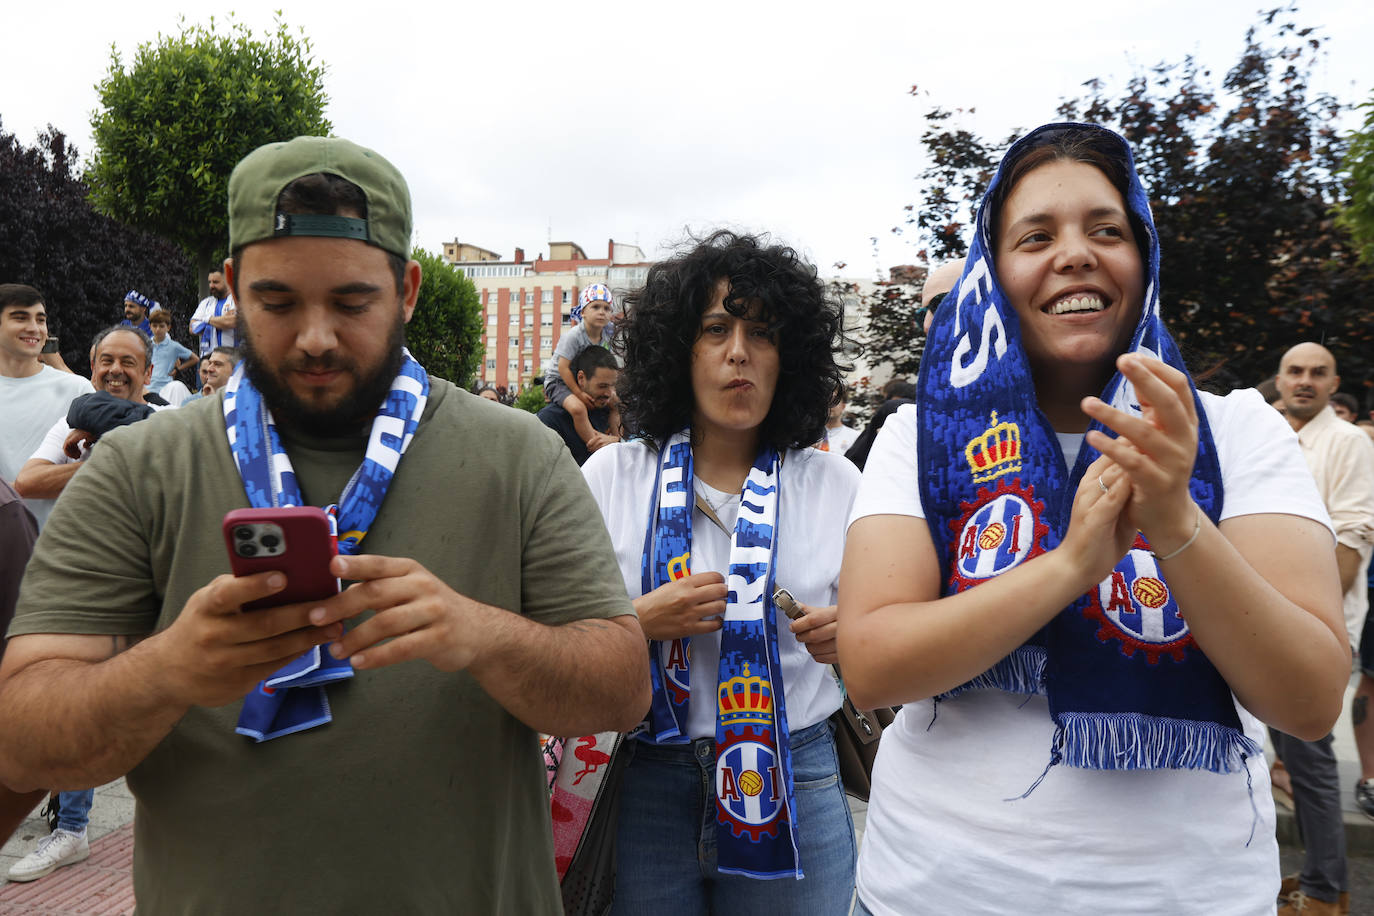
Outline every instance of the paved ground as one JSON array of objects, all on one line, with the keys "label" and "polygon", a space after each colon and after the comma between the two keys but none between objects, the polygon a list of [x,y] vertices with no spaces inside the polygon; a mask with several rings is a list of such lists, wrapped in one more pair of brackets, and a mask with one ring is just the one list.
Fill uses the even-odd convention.
[{"label": "paved ground", "polygon": [[26,884],[4,883],[3,876],[18,859],[32,850],[48,832],[46,823],[35,817],[26,820],[0,851],[0,916],[67,916],[71,914],[128,914],[133,912],[134,902],[131,874],[134,802],[122,779],[96,790],[88,832],[93,854],[84,862],[58,870],[48,877]]}]

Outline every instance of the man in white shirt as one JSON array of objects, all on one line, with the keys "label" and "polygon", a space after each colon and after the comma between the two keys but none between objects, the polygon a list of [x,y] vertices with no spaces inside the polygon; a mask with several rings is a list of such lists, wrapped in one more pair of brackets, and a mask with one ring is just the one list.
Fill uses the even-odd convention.
[{"label": "man in white shirt", "polygon": [[[53,421],[64,416],[73,398],[93,391],[90,382],[83,377],[58,370],[39,361],[39,353],[48,337],[46,309],[38,289],[23,284],[0,284],[0,479],[14,483],[24,463],[36,450]],[[52,500],[24,499],[41,529],[51,510]]]},{"label": "man in white shirt", "polygon": [[[1291,347],[1282,357],[1276,383],[1287,421],[1295,431],[1335,530],[1337,559],[1344,599],[1345,620],[1352,647],[1359,644],[1367,609],[1365,577],[1374,541],[1374,446],[1362,432],[1337,417],[1328,403],[1340,384],[1333,355],[1323,346],[1308,342]],[[1339,783],[1331,736],[1315,742],[1305,742],[1270,729],[1277,750],[1291,777],[1296,814],[1306,849],[1304,867],[1297,879],[1287,878],[1281,891],[1299,890],[1307,897],[1327,902],[1347,892],[1344,830],[1341,814]],[[1374,692],[1374,679],[1365,673],[1352,705],[1352,717],[1358,745],[1374,745],[1367,709],[1369,695]],[[1374,785],[1362,779],[1355,792],[1369,794],[1374,808]],[[1362,751],[1362,758],[1374,759]]]},{"label": "man in white shirt", "polygon": [[[133,328],[116,325],[97,336],[92,348],[93,383],[98,390],[135,405],[145,406],[144,389],[152,373],[152,353],[150,339]],[[16,481],[16,490],[27,498],[38,497],[55,500],[74,475],[81,469],[91,441],[102,431],[71,430],[64,412],[51,427],[36,452],[24,465]],[[10,881],[31,881],[45,876],[58,868],[79,862],[90,856],[86,830],[93,798],[93,789],[60,792],[57,829],[34,850],[13,865],[7,874]]]},{"label": "man in white shirt", "polygon": [[222,271],[213,269],[208,275],[209,295],[199,303],[190,321],[191,332],[200,336],[199,356],[204,359],[217,347],[236,347],[236,307]]},{"label": "man in white shirt", "polygon": [[[92,382],[97,390],[135,405],[152,407],[145,401],[144,390],[152,372],[150,339],[133,329],[116,326],[100,333],[92,346]],[[24,464],[15,482],[15,489],[27,499],[56,499],[81,467],[80,459],[89,451],[89,446],[103,430],[72,430],[65,410],[50,427],[40,445]]]}]

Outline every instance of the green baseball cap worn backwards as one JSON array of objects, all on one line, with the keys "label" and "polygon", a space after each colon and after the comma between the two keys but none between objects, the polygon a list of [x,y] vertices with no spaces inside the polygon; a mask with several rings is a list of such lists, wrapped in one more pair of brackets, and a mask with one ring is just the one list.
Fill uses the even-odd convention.
[{"label": "green baseball cap worn backwards", "polygon": [[[234,167],[228,186],[230,251],[252,243],[284,236],[304,236],[360,239],[408,260],[412,225],[411,199],[404,179],[398,170],[380,154],[344,139],[300,136],[288,142],[269,143],[251,152]],[[277,200],[283,189],[297,178],[316,173],[334,174],[361,187],[367,203],[367,219],[343,216],[277,213]]]}]

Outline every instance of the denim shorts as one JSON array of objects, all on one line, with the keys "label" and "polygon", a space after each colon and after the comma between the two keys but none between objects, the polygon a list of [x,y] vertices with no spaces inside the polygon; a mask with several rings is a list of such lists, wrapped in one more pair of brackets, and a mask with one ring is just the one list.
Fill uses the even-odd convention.
[{"label": "denim shorts", "polygon": [[799,914],[846,914],[854,886],[856,848],[853,824],[838,773],[838,761],[828,720],[803,729],[791,736],[799,850],[805,877],[762,880],[718,872],[714,785],[715,775],[714,739],[704,738],[682,745],[653,745],[637,741],[621,785],[615,899],[612,912],[616,916],[684,916],[710,913],[791,916]]}]

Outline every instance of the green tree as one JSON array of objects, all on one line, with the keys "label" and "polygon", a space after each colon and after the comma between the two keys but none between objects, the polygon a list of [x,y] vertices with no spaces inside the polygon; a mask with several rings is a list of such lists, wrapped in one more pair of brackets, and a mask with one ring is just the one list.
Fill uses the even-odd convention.
[{"label": "green tree", "polygon": [[1344,166],[1349,174],[1349,199],[1339,212],[1338,222],[1349,231],[1359,247],[1362,259],[1367,263],[1374,264],[1374,96],[1361,107],[1367,111],[1363,126],[1351,136]]},{"label": "green tree", "polygon": [[[1240,57],[1219,84],[1191,58],[1158,65],[1132,77],[1114,99],[1098,79],[1087,80],[1085,98],[1064,101],[1058,113],[1062,119],[1093,121],[1119,130],[1131,144],[1153,211],[1162,247],[1161,296],[1165,318],[1194,371],[1207,370],[1211,387],[1222,390],[1252,385],[1274,372],[1284,349],[1301,340],[1321,341],[1336,354],[1342,375],[1353,382],[1374,377],[1374,322],[1369,321],[1369,303],[1374,301],[1374,269],[1362,262],[1332,214],[1345,194],[1339,175],[1347,144],[1333,126],[1348,106],[1330,95],[1311,91],[1309,77],[1324,55],[1322,36],[1290,20],[1291,8],[1266,13],[1261,24],[1248,30]],[[1010,139],[997,144],[953,127],[951,112],[937,108],[927,114],[923,141],[931,165],[919,177],[923,198],[934,202],[929,208],[911,208],[902,231],[914,227],[921,261],[964,255],[973,211]],[[871,350],[910,351],[912,339],[893,332],[888,340],[867,341]],[[874,301],[869,311],[892,305]]]},{"label": "green tree", "polygon": [[103,213],[179,243],[195,261],[203,296],[207,274],[227,243],[227,182],[232,169],[243,156],[260,145],[304,135],[327,135],[332,127],[325,117],[324,66],[314,60],[309,39],[295,34],[280,20],[264,40],[256,39],[246,25],[230,21],[228,32],[217,32],[213,18],[208,26],[182,27],[181,33],[140,44],[127,71],[117,48],[112,46],[109,72],[97,87],[100,105],[92,120],[96,153],[87,176],[93,202]]},{"label": "green tree", "polygon": [[411,255],[422,266],[422,281],[416,308],[406,330],[407,347],[428,372],[465,388],[469,386],[484,355],[482,314],[479,296],[471,279],[438,255],[416,248]]},{"label": "green tree", "polygon": [[525,411],[536,414],[545,407],[547,403],[545,399],[542,386],[533,384],[534,379],[532,376],[531,383],[521,390],[512,402],[512,406]]}]

